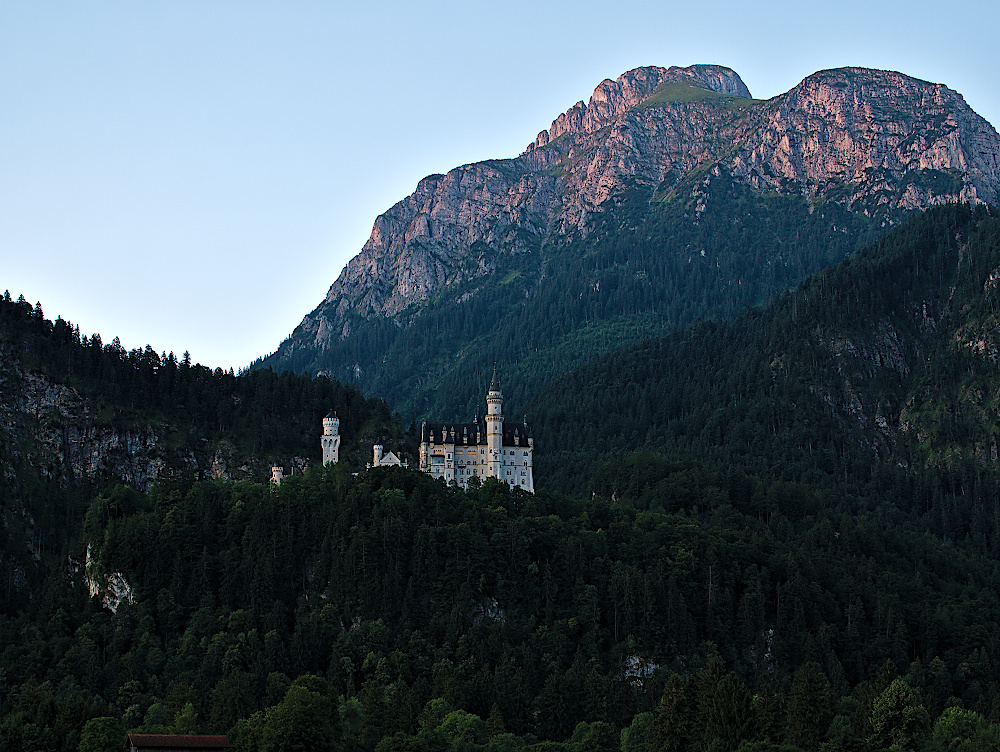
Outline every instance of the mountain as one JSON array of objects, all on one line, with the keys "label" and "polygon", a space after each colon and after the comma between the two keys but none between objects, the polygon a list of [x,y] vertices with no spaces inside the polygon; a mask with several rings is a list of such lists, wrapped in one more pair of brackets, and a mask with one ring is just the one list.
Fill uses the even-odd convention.
[{"label": "mountain", "polygon": [[414,193],[377,218],[370,239],[331,287],[325,299],[272,354],[253,366],[326,373],[379,395],[406,414],[461,418],[475,409],[492,364],[500,364],[510,404],[516,409],[552,379],[591,358],[705,317],[731,317],[747,305],[759,304],[874,240],[912,211],[957,200],[995,204],[1000,196],[1000,135],[952,90],[892,72],[849,68],[817,72],[784,95],[756,102],[734,70],[698,64],[687,68],[640,68],[600,84],[588,103],[580,102],[561,115],[516,158],[470,164],[422,180]]}]

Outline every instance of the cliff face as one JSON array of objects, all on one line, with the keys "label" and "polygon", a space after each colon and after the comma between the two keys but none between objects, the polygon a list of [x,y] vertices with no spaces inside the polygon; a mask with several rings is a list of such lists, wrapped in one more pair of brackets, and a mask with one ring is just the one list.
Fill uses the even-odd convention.
[{"label": "cliff face", "polygon": [[1000,185],[1000,138],[994,128],[970,109],[958,92],[892,72],[850,68],[818,72],[785,94],[765,102],[755,102],[737,73],[721,66],[699,65],[686,68],[643,67],[599,84],[588,103],[579,102],[553,121],[518,158],[467,165],[422,180],[414,193],[377,218],[370,239],[333,284],[321,306],[305,318],[288,346],[324,348],[332,338],[349,337],[351,316],[396,318],[447,286],[491,273],[497,254],[515,254],[543,242],[551,233],[587,232],[589,217],[626,185],[669,188],[694,172],[718,165],[755,188],[807,196],[815,202],[836,201],[862,213],[889,215],[951,201],[997,202]]},{"label": "cliff face", "polygon": [[547,145],[564,134],[592,133],[609,125],[629,110],[647,100],[661,85],[672,83],[696,87],[711,92],[750,99],[750,92],[737,74],[729,68],[712,65],[697,65],[687,68],[672,67],[668,69],[653,67],[639,68],[624,74],[615,81],[607,79],[596,88],[589,103],[579,102],[555,120],[548,130],[540,132],[533,144],[529,145],[528,150]]},{"label": "cliff face", "polygon": [[16,368],[12,380],[14,388],[9,391],[3,405],[4,421],[1,430],[14,457],[28,460],[30,464],[40,469],[43,477],[54,478],[67,474],[73,478],[96,477],[105,473],[142,490],[148,489],[164,465],[156,429],[150,426],[132,430],[121,430],[102,425],[93,418],[90,407],[77,391],[67,386],[52,383],[45,377]]},{"label": "cliff face", "polygon": [[267,475],[264,463],[236,459],[234,449],[225,442],[197,447],[171,448],[166,438],[171,428],[161,423],[122,428],[109,424],[100,417],[100,410],[73,388],[50,381],[45,376],[22,369],[17,363],[8,361],[2,370],[3,389],[0,394],[0,436],[5,446],[4,459],[5,471],[17,464],[24,464],[38,469],[41,477],[50,480],[117,480],[144,492],[166,472],[181,472],[193,478],[257,479]]},{"label": "cliff face", "polygon": [[832,193],[840,200],[872,213],[877,207],[919,209],[956,200],[996,204],[1000,195],[1000,140],[995,129],[967,106],[962,96],[940,84],[931,84],[892,72],[849,68],[815,73],[786,94],[769,101],[757,110],[757,122],[729,162],[735,172],[755,186],[798,189],[811,196],[823,197]]}]

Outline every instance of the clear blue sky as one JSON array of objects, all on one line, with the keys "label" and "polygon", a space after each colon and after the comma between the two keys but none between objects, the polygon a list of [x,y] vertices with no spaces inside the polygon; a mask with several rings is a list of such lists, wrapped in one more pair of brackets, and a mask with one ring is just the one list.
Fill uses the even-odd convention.
[{"label": "clear blue sky", "polygon": [[61,315],[108,342],[116,335],[127,349],[151,344],[157,351],[189,352],[204,365],[238,368],[271,351],[322,298],[349,258],[361,250],[376,216],[413,191],[420,177],[478,160],[514,156],[561,112],[590,94],[600,81],[641,65],[723,64],[735,69],[758,99],[779,95],[816,70],[851,65],[885,68],[949,85],[990,122],[1000,124],[1000,3],[975,0],[957,5],[925,2],[753,3],[589,2],[301,2],[62,2],[1,0],[0,5],[0,288],[42,303],[47,317]]}]

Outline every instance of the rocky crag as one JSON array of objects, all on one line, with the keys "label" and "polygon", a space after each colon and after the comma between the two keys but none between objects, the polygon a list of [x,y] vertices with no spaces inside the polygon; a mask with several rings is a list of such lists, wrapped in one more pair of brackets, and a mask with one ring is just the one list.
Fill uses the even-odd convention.
[{"label": "rocky crag", "polygon": [[4,458],[9,476],[13,465],[24,465],[37,469],[42,478],[65,483],[74,481],[123,482],[145,493],[160,476],[180,473],[194,479],[225,478],[235,480],[256,480],[267,476],[266,462],[237,458],[238,452],[227,442],[205,442],[199,447],[172,447],[168,437],[174,429],[163,423],[123,427],[107,421],[92,401],[71,387],[54,382],[42,374],[30,372],[8,362],[3,375],[3,392],[0,396],[0,433],[6,450]]},{"label": "rocky crag", "polygon": [[542,249],[536,283],[546,277],[547,247],[589,234],[601,216],[628,191],[638,192],[645,202],[680,205],[693,224],[710,208],[709,183],[719,176],[763,195],[808,202],[809,211],[833,207],[886,229],[907,213],[947,202],[997,203],[1000,198],[1000,135],[951,89],[893,72],[848,68],[814,73],[786,94],[756,102],[736,72],[720,66],[698,65],[685,68],[642,67],[600,84],[588,103],[579,102],[561,115],[516,158],[467,165],[421,180],[415,192],[377,218],[370,239],[337,279],[322,302],[264,364],[280,369],[327,371],[342,378],[354,375],[366,386],[364,371],[379,367],[371,362],[346,363],[337,343],[349,340],[365,321],[381,320],[409,326],[427,305],[454,289],[456,304],[501,280],[489,280],[500,268],[508,275],[511,257]]}]

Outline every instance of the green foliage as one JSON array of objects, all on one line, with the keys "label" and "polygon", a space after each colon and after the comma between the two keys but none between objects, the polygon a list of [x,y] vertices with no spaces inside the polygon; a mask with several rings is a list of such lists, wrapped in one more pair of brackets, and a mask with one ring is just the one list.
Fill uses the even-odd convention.
[{"label": "green foliage", "polygon": [[872,707],[870,744],[873,750],[918,750],[929,730],[929,717],[918,695],[906,683],[899,679],[895,679],[875,700]]},{"label": "green foliage", "polygon": [[125,744],[126,736],[125,729],[120,718],[116,717],[99,717],[88,720],[81,731],[79,748],[79,752],[119,752]]},{"label": "green foliage", "polygon": [[623,729],[621,733],[620,745],[622,752],[654,752],[654,714],[647,711],[634,716],[629,726]]},{"label": "green foliage", "polygon": [[808,661],[797,670],[792,686],[789,703],[786,728],[789,742],[808,752],[818,751],[826,738],[828,729],[833,717],[833,694],[829,684],[816,662]]},{"label": "green foliage", "polygon": [[619,752],[619,737],[614,728],[605,722],[596,721],[592,723],[580,722],[575,728],[572,735],[565,745],[571,752]]},{"label": "green foliage", "polygon": [[[725,324],[707,324],[593,364],[552,391],[535,436],[548,436],[552,491],[526,494],[490,480],[465,492],[413,471],[383,467],[353,476],[344,467],[314,468],[276,488],[218,480],[163,481],[144,493],[114,482],[92,490],[65,520],[60,553],[37,565],[46,574],[30,598],[0,614],[0,749],[78,750],[92,719],[121,719],[128,730],[228,733],[237,751],[291,749],[536,750],[645,749],[672,752],[808,750],[987,749],[996,741],[1000,648],[992,633],[999,620],[996,467],[972,451],[967,464],[941,460],[991,414],[969,396],[996,375],[989,357],[974,354],[935,381],[913,364],[948,364],[946,345],[983,339],[993,325],[989,280],[1000,263],[993,213],[946,206],[772,304]],[[849,382],[860,403],[904,405],[929,433],[891,447],[840,407]],[[894,332],[923,331],[920,347],[904,357],[912,375],[849,354],[871,351],[868,320],[890,321]],[[90,596],[84,572],[127,580],[135,597],[112,613]],[[897,391],[919,380],[920,409]]]},{"label": "green foliage", "polygon": [[[69,555],[85,513],[88,538],[100,538],[96,531],[131,514],[142,500],[137,491],[120,484],[124,473],[144,489],[155,473],[165,494],[185,491],[194,481],[212,476],[221,464],[233,477],[263,481],[274,461],[285,464],[295,457],[318,463],[320,418],[332,409],[338,411],[343,438],[341,460],[350,467],[365,467],[374,439],[387,441],[413,456],[416,445],[396,423],[383,402],[365,399],[357,389],[327,379],[259,371],[238,376],[145,349],[126,352],[116,340],[105,346],[98,334],[88,338],[66,320],[49,321],[25,300],[13,301],[8,294],[0,299],[0,401],[6,417],[0,429],[0,519],[0,609],[9,614],[27,606],[31,593],[40,589],[46,571]],[[40,383],[46,386],[46,399],[38,398]]]},{"label": "green foliage", "polygon": [[934,725],[930,743],[927,748],[931,752],[985,752],[1000,748],[1000,729],[995,725],[987,723],[978,713],[957,707],[950,707],[943,712]]},{"label": "green foliage", "polygon": [[687,749],[694,739],[695,731],[697,699],[694,695],[692,680],[686,682],[680,675],[673,673],[669,678],[659,702],[659,706],[653,722],[653,748],[673,752]]},{"label": "green foliage", "polygon": [[[319,456],[317,433],[320,418],[334,408],[341,420],[341,433],[349,437],[369,432],[392,430],[392,419],[384,404],[364,398],[358,390],[323,377],[314,378],[272,373],[265,369],[240,375],[191,363],[189,357],[180,360],[172,353],[158,354],[149,347],[126,352],[116,340],[106,346],[99,335],[81,336],[78,328],[60,318],[51,323],[22,299],[15,302],[8,295],[0,301],[0,350],[5,357],[0,368],[0,382],[7,397],[17,389],[23,372],[44,374],[50,381],[77,389],[88,401],[92,422],[126,430],[154,425],[166,432],[166,441],[189,451],[202,441],[231,443],[242,454],[264,457]],[[28,416],[43,421],[50,416]],[[349,455],[358,450],[348,446]]]},{"label": "green foliage", "polygon": [[[113,697],[110,714],[137,718],[148,733],[181,729],[231,734],[242,750],[257,750],[275,742],[267,731],[318,708],[342,737],[368,750],[401,734],[422,744],[479,747],[504,734],[568,741],[581,721],[596,729],[587,744],[606,745],[603,722],[617,734],[639,713],[653,713],[651,729],[655,749],[705,749],[752,740],[784,741],[781,718],[795,719],[806,680],[792,675],[812,655],[841,675],[845,692],[896,649],[893,634],[904,633],[903,652],[934,650],[946,659],[954,696],[972,703],[999,690],[989,671],[993,647],[980,639],[980,625],[1000,619],[1000,604],[988,588],[997,567],[967,551],[951,551],[905,518],[852,519],[846,498],[832,497],[806,515],[794,514],[796,495],[807,491],[683,462],[669,467],[661,496],[643,510],[630,499],[577,501],[545,494],[521,496],[502,485],[467,494],[415,472],[387,467],[347,478],[336,468],[316,469],[275,489],[218,481],[197,483],[184,494],[153,489],[119,518],[108,516],[99,539],[81,541],[104,572],[121,572],[137,598],[111,616],[89,600],[79,583],[13,621],[0,621],[7,684],[19,690],[2,704],[8,726],[49,729],[58,713],[44,709],[75,702],[73,692],[54,693],[34,677],[82,676],[81,697]],[[622,669],[634,654],[663,667],[637,685]],[[771,681],[792,688],[791,699],[769,699]],[[923,636],[929,617],[935,633],[933,649]],[[877,698],[891,683],[888,678],[873,686]],[[697,674],[664,673],[704,665]],[[77,729],[91,716],[84,702]]]},{"label": "green foliage", "polygon": [[879,244],[814,277],[765,308],[747,310],[731,323],[704,323],[627,351],[599,358],[585,368],[557,380],[529,405],[537,444],[537,484],[579,494],[594,493],[648,506],[654,498],[685,499],[682,488],[661,486],[665,478],[680,479],[673,467],[693,456],[788,483],[786,499],[795,498],[794,510],[773,494],[783,513],[809,513],[822,499],[804,488],[842,487],[855,496],[893,498],[900,508],[920,514],[935,533],[957,539],[969,535],[994,556],[1000,551],[993,499],[1000,484],[993,447],[1000,436],[1000,403],[989,396],[998,373],[994,354],[1000,351],[994,334],[1000,321],[993,272],[1000,264],[1000,220],[991,209],[947,206],[913,219]]}]

